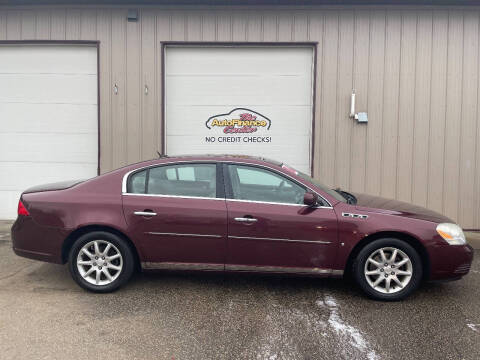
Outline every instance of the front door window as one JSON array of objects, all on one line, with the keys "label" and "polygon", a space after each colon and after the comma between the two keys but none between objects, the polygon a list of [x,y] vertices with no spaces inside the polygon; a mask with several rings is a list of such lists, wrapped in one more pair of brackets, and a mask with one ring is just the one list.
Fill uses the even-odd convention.
[{"label": "front door window", "polygon": [[232,197],[239,200],[259,201],[264,202],[296,204],[303,204],[303,200],[306,190],[301,186],[285,177],[271,171],[257,167],[238,165],[228,165],[228,170],[233,192]]}]

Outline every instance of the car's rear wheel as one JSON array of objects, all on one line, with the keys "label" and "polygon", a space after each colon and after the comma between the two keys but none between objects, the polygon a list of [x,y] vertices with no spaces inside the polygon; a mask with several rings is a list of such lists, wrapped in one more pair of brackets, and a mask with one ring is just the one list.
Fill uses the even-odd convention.
[{"label": "car's rear wheel", "polygon": [[358,284],[367,295],[375,299],[395,301],[405,298],[418,288],[422,278],[422,266],[421,259],[417,252],[412,246],[405,242],[398,239],[390,238],[385,238],[373,241],[362,248],[358,254],[353,266],[354,276]]},{"label": "car's rear wheel", "polygon": [[73,279],[82,287],[88,290],[96,292],[110,292],[115,290],[127,282],[133,273],[134,267],[134,258],[131,250],[127,243],[121,238],[111,233],[99,231],[89,233],[85,234],[77,239],[74,243],[69,254],[69,266]]}]

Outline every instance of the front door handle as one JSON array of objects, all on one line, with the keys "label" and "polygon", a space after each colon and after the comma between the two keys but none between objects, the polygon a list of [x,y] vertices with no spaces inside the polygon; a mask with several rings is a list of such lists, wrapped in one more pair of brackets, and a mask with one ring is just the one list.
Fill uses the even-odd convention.
[{"label": "front door handle", "polygon": [[135,210],[134,215],[141,216],[155,216],[158,214],[152,211],[136,211]]},{"label": "front door handle", "polygon": [[249,222],[251,223],[256,222],[259,220],[255,218],[243,217],[238,217],[233,219],[238,222]]}]

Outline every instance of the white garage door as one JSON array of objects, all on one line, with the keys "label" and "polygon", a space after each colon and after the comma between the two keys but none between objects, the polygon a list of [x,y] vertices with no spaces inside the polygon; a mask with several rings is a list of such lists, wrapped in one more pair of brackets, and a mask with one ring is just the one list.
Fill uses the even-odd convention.
[{"label": "white garage door", "polygon": [[0,45],[0,219],[10,219],[16,217],[16,209],[20,193],[25,189],[36,184],[92,177],[97,174],[98,158],[97,77],[97,49],[91,46],[43,45]]},{"label": "white garage door", "polygon": [[310,164],[312,133],[313,73],[313,47],[276,47],[272,46],[248,47],[213,47],[167,46],[165,52],[166,153],[170,155],[175,154],[200,154],[209,153],[232,154],[244,154],[268,157],[284,162],[305,172],[310,173]]}]

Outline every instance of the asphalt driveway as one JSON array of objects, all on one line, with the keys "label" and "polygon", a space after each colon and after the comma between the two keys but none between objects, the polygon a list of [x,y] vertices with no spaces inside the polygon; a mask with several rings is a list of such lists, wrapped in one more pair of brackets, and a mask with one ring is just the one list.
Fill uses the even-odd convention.
[{"label": "asphalt driveway", "polygon": [[439,284],[427,284],[405,301],[397,303],[384,303],[368,300],[350,283],[337,280],[248,276],[149,274],[138,274],[127,286],[112,294],[101,295],[84,292],[71,280],[67,267],[22,259],[13,254],[6,226],[0,232],[0,358],[5,359],[81,359],[336,359],[480,359],[480,262],[477,254],[471,273],[461,281]]}]

